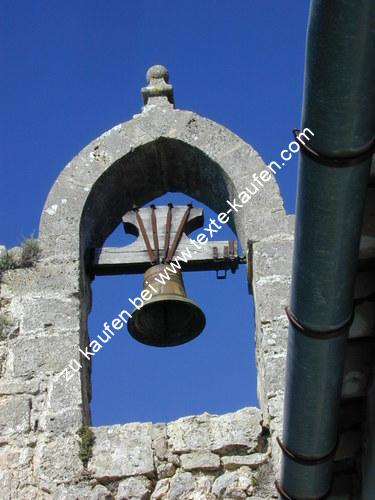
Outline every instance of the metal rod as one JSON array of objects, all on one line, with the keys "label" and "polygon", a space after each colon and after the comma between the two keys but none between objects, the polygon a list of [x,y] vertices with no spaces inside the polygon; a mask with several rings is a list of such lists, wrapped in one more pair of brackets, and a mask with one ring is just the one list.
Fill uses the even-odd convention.
[{"label": "metal rod", "polygon": [[172,219],[172,211],[173,205],[172,203],[168,203],[168,209],[166,221],[166,229],[164,245],[164,261],[166,261],[169,250],[170,238],[171,227]]},{"label": "metal rod", "polygon": [[159,265],[159,244],[157,226],[157,222],[155,212],[156,208],[155,205],[151,205],[151,223],[153,235],[154,249],[154,262]]},{"label": "metal rod", "polygon": [[144,225],[142,218],[139,212],[138,208],[134,208],[136,215],[136,219],[141,231],[142,236],[144,240],[145,244],[150,260],[151,264],[155,263],[154,262],[154,254],[146,231]]},{"label": "metal rod", "polygon": [[183,230],[189,217],[192,206],[191,204],[188,204],[187,208],[180,223],[177,231],[173,240],[172,245],[169,251],[168,252],[167,259],[167,263],[171,261],[174,255],[182,235]]}]

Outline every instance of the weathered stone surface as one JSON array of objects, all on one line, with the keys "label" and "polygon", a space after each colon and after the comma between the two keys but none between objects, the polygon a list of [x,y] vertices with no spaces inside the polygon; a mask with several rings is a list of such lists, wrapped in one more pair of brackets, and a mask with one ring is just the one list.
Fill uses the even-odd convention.
[{"label": "weathered stone surface", "polygon": [[[21,489],[33,483],[32,470],[32,450],[26,438],[22,438],[15,441],[9,440],[7,445],[1,439],[0,456],[0,498],[28,498],[23,494],[28,491],[30,492],[28,488]],[[34,498],[31,495],[29,498]]]},{"label": "weathered stone surface", "polygon": [[252,245],[252,249],[254,272],[254,278],[257,279],[268,276],[291,276],[292,267],[293,245],[292,235],[289,240],[267,241],[260,241],[256,242]]},{"label": "weathered stone surface", "polygon": [[276,319],[271,319],[267,322],[258,324],[256,329],[257,341],[257,351],[260,356],[262,356],[272,351],[277,353],[286,352],[289,322],[286,314]]},{"label": "weathered stone surface", "polygon": [[[8,350],[5,346],[0,346],[0,377],[3,377],[6,369],[6,365],[8,358],[9,351]],[[1,395],[1,390],[0,393]]]},{"label": "weathered stone surface", "polygon": [[225,470],[234,470],[239,468],[245,466],[255,469],[266,462],[269,458],[268,454],[259,453],[255,453],[250,455],[246,455],[232,456],[222,457],[221,461]]},{"label": "weathered stone surface", "polygon": [[46,500],[50,500],[51,496],[47,491],[34,486],[21,484],[19,488],[14,490],[13,496],[7,497],[10,499],[15,498],[25,500],[31,499]]},{"label": "weathered stone surface", "polygon": [[269,276],[271,277],[260,278],[257,282],[253,284],[254,300],[256,311],[256,319],[261,323],[267,323],[274,319],[285,317],[285,307],[289,305],[290,287],[290,277],[276,276]]},{"label": "weathered stone surface", "polygon": [[[13,315],[10,311],[5,308],[1,308],[0,327],[0,341],[2,344],[1,350],[3,359],[2,362],[4,362],[7,354],[8,354],[7,343],[12,339],[16,338],[19,334],[19,322],[17,319],[17,314]],[[2,368],[2,375],[4,371]]]},{"label": "weathered stone surface", "polygon": [[[96,485],[92,490],[89,494],[90,494],[89,499],[87,500],[113,500],[113,496],[109,490],[102,485]],[[79,497],[80,499],[81,500],[81,497]]]},{"label": "weathered stone surface", "polygon": [[167,429],[167,433],[169,437],[169,445],[175,453],[185,453],[196,450],[211,450],[218,453],[224,454],[229,452],[242,451],[253,451],[257,448],[258,442],[258,437],[261,432],[261,415],[259,410],[255,408],[246,408],[237,412],[219,416],[214,416],[207,414],[194,417],[184,417],[168,425]]},{"label": "weathered stone surface", "polygon": [[28,334],[38,331],[53,334],[58,329],[61,331],[70,331],[77,327],[77,319],[79,316],[79,301],[75,298],[68,297],[67,299],[32,297],[27,297],[22,300],[21,333]]},{"label": "weathered stone surface", "polygon": [[31,401],[28,396],[18,395],[6,396],[0,397],[0,435],[4,436],[15,433],[26,432],[30,430],[30,409]]},{"label": "weathered stone surface", "polygon": [[160,463],[156,463],[157,477],[161,479],[171,477],[173,476],[176,470],[176,466],[172,463],[168,462],[162,462]]},{"label": "weathered stone surface", "polygon": [[17,339],[11,345],[11,350],[13,357],[13,373],[15,377],[25,377],[38,376],[49,373],[53,374],[58,374],[67,366],[71,359],[79,359],[79,346],[77,337],[73,335],[64,335],[62,336],[54,336]]},{"label": "weathered stone surface", "polygon": [[47,389],[47,410],[55,412],[65,410],[74,406],[79,399],[81,391],[79,376],[77,375],[67,382],[64,376],[57,375],[57,376],[49,379]]},{"label": "weathered stone surface", "polygon": [[115,425],[111,426],[93,428],[95,436],[95,442],[93,448],[93,456],[89,464],[91,473],[98,479],[118,478],[136,475],[152,475],[154,472],[151,432],[151,424],[136,424]]},{"label": "weathered stone surface", "polygon": [[246,468],[242,468],[234,472],[226,472],[218,477],[213,484],[212,491],[218,498],[234,499],[238,500],[245,499],[253,494],[254,490],[252,476],[251,472]]},{"label": "weathered stone surface", "polygon": [[204,471],[214,471],[220,469],[220,457],[217,455],[208,451],[199,451],[181,455],[181,467],[187,471],[201,470]]},{"label": "weathered stone surface", "polygon": [[79,456],[79,442],[77,434],[69,436],[54,436],[52,440],[48,436],[44,436],[39,439],[35,449],[34,460],[34,471],[42,485],[53,491],[56,487],[56,484],[73,482],[79,480],[82,476],[83,470],[83,466]]},{"label": "weathered stone surface", "polygon": [[152,488],[152,482],[146,478],[140,477],[131,477],[120,482],[119,485],[117,495],[117,500],[149,500]]},{"label": "weathered stone surface", "polygon": [[1,293],[4,298],[12,299],[14,296],[19,297],[31,296],[40,297],[42,290],[44,298],[48,297],[60,299],[64,296],[66,297],[73,296],[80,293],[79,286],[79,266],[78,261],[66,261],[63,266],[51,264],[47,265],[43,262],[39,263],[34,267],[27,269],[17,269],[4,274],[2,281]]},{"label": "weathered stone surface", "polygon": [[152,446],[154,450],[155,454],[159,459],[163,459],[166,455],[168,450],[167,443],[166,424],[155,424],[152,428]]},{"label": "weathered stone surface", "polygon": [[38,429],[46,431],[52,433],[58,434],[62,434],[68,431],[78,431],[82,424],[82,410],[78,407],[74,409],[70,408],[59,412],[51,412],[47,411],[42,413],[38,421]]},{"label": "weathered stone surface", "polygon": [[108,489],[102,485],[98,485],[93,487],[82,485],[71,485],[73,486],[60,485],[56,490],[52,497],[52,500],[113,500],[114,497]]},{"label": "weathered stone surface", "polygon": [[3,465],[0,471],[0,485],[1,491],[5,493],[8,496],[4,496],[5,499],[9,499],[10,497],[12,486],[12,474],[7,466],[7,464],[3,464]]},{"label": "weathered stone surface", "polygon": [[173,453],[169,450],[166,455],[166,457],[165,457],[168,462],[176,466],[176,467],[180,467],[181,465],[181,463],[180,456],[174,453]]},{"label": "weathered stone surface", "polygon": [[264,372],[266,379],[264,380],[263,387],[265,396],[267,399],[271,397],[278,392],[283,390],[285,385],[285,374],[286,354],[286,350],[279,350],[276,348],[275,350],[271,350],[264,354],[262,362],[263,362]]},{"label": "weathered stone surface", "polygon": [[187,495],[194,490],[195,484],[194,476],[188,472],[179,472],[172,478],[170,482],[170,486],[168,496],[168,500],[183,500],[188,498]]},{"label": "weathered stone surface", "polygon": [[153,492],[151,496],[151,500],[161,500],[165,498],[169,490],[170,484],[170,480],[168,479],[160,479],[162,480],[158,481]]},{"label": "weathered stone surface", "polygon": [[275,422],[280,423],[282,419],[283,413],[283,401],[284,393],[280,391],[268,399],[268,412],[271,420],[275,425]]},{"label": "weathered stone surface", "polygon": [[0,396],[7,395],[26,394],[35,395],[39,392],[40,388],[40,381],[36,379],[26,380],[2,379],[0,382]]}]

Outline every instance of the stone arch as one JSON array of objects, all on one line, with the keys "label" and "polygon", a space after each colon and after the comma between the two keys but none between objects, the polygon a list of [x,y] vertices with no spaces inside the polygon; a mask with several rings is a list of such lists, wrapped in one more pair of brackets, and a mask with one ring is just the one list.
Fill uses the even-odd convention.
[{"label": "stone arch", "polygon": [[[129,121],[116,126],[96,139],[79,153],[63,170],[49,193],[42,215],[39,234],[46,253],[51,256],[67,255],[78,260],[79,251],[95,239],[93,232],[100,235],[103,228],[94,227],[98,212],[117,218],[135,203],[140,204],[167,191],[179,190],[200,200],[218,211],[222,210],[227,199],[232,200],[251,182],[253,174],[258,174],[266,167],[254,149],[224,127],[190,112],[156,107],[148,110],[146,105],[146,111]],[[273,233],[278,212],[284,214],[282,202],[275,179],[271,178],[257,194],[235,217],[234,225],[243,245],[247,234],[253,242]],[[124,193],[120,202],[119,193],[122,189]]]}]

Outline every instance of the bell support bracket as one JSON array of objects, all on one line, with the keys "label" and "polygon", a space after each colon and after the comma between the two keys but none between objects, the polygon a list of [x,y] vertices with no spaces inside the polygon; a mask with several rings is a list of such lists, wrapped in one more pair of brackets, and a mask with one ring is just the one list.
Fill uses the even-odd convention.
[{"label": "bell support bracket", "polygon": [[186,205],[174,207],[171,203],[165,206],[154,206],[139,208],[135,207],[124,215],[122,219],[125,233],[134,235],[138,237],[133,243],[122,247],[106,247],[93,249],[88,260],[90,274],[95,275],[133,274],[142,273],[152,264],[167,263],[184,253],[187,258],[186,263],[179,259],[182,271],[219,270],[230,270],[234,273],[239,264],[244,262],[245,258],[238,254],[237,241],[210,241],[209,232],[201,231],[209,237],[207,243],[199,244],[190,241],[188,234],[203,226],[203,209]]}]

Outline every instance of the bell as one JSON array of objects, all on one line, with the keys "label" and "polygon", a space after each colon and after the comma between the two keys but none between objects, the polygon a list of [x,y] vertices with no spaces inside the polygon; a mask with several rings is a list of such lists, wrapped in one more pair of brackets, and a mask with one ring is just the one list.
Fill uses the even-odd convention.
[{"label": "bell", "polygon": [[[181,272],[177,270],[175,274],[165,270],[168,265],[160,264],[148,269],[144,275],[144,288],[154,294],[140,309],[135,309],[128,323],[129,331],[133,338],[146,345],[161,347],[169,347],[183,344],[197,337],[205,327],[205,316],[201,309],[191,300],[186,297]],[[159,276],[160,272],[164,277],[167,271],[170,278],[163,284],[155,280],[156,277],[162,281]]]}]

